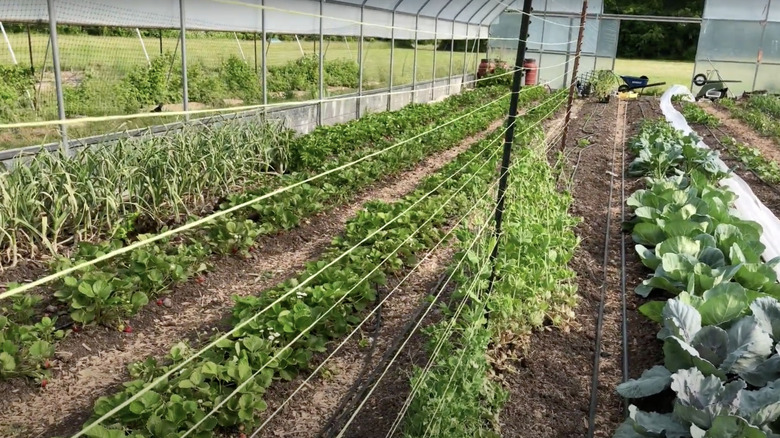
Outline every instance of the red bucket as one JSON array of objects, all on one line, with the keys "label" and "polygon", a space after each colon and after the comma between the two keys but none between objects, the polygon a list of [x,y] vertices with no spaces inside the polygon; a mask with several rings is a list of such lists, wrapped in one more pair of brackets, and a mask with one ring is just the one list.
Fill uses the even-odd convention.
[{"label": "red bucket", "polygon": [[530,86],[537,85],[538,75],[538,65],[536,59],[525,59],[523,65],[525,72],[525,85]]}]

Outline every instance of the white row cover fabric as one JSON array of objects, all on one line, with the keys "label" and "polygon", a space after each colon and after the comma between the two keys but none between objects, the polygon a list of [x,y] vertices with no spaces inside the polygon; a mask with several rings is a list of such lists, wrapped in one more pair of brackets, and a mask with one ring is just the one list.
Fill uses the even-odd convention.
[{"label": "white row cover fabric", "polygon": [[[760,240],[766,247],[763,257],[766,262],[780,255],[780,221],[756,196],[748,184],[738,175],[733,175],[732,177],[724,179],[720,183],[735,193],[738,197],[735,203],[736,215],[743,220],[749,220],[759,223],[764,230]],[[695,99],[687,87],[680,85],[674,85],[665,92],[661,99],[661,109],[666,119],[677,129],[687,134],[694,133],[682,114],[672,106],[672,97],[678,95],[684,96],[691,101]],[[720,160],[719,165],[724,172],[728,167]],[[701,140],[698,145],[703,148],[710,148]],[[780,276],[780,265],[774,269]]]},{"label": "white row cover fabric", "polygon": [[[329,1],[305,0],[184,0],[186,29],[239,32],[263,32],[263,14],[265,14],[265,31],[272,33],[307,34],[320,34],[320,16],[322,16],[322,32],[327,35],[344,36],[360,36],[360,23],[364,22],[363,33],[366,37],[390,38],[392,34],[393,15],[395,10],[395,37],[399,39],[414,39],[416,29],[418,39],[446,39],[487,38],[489,23],[507,7],[504,2],[497,0],[333,0]],[[180,27],[180,13],[179,0],[54,0],[58,24],[174,29]],[[3,0],[0,4],[0,22],[45,22],[49,20],[46,0]]]}]

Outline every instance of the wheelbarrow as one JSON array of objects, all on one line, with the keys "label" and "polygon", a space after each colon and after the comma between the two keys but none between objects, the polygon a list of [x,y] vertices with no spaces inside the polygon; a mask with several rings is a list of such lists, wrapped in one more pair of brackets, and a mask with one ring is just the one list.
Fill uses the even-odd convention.
[{"label": "wheelbarrow", "polygon": [[622,79],[624,83],[618,87],[618,92],[625,92],[632,91],[638,89],[643,89],[658,86],[665,85],[665,82],[649,83],[649,78],[646,76],[637,77],[621,75],[617,75]]}]

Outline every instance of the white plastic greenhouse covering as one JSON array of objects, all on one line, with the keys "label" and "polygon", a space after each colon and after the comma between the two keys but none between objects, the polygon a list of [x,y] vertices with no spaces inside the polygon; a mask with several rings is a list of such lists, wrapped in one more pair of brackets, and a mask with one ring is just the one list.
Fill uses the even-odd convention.
[{"label": "white plastic greenhouse covering", "polygon": [[[780,256],[780,221],[756,196],[748,184],[738,175],[734,174],[730,177],[719,182],[738,196],[735,205],[736,215],[744,220],[751,220],[761,225],[763,232],[760,240],[766,247],[762,258],[768,261]],[[684,96],[691,101],[695,99],[686,86],[676,85],[668,89],[661,98],[661,109],[666,119],[677,129],[686,134],[694,133],[693,132],[683,115],[675,109],[672,103],[672,97],[678,95]],[[720,168],[724,171],[728,170],[726,164],[720,161]],[[700,140],[699,147],[710,148]],[[780,265],[774,269],[780,276]]]},{"label": "white plastic greenhouse covering", "polygon": [[[261,32],[265,21],[265,32],[297,34],[320,34],[320,16],[322,16],[322,32],[327,35],[354,36],[361,34],[360,22],[364,22],[363,35],[367,37],[391,38],[394,26],[396,39],[414,39],[416,28],[420,39],[446,39],[487,38],[488,25],[511,3],[497,0],[350,0],[317,1],[313,0],[184,0],[186,29],[243,32]],[[58,24],[91,25],[148,28],[179,28],[180,0],[54,0]],[[49,20],[46,0],[3,0],[1,20],[15,22],[45,22]],[[565,4],[582,5],[579,1],[560,1]]]},{"label": "white plastic greenhouse covering", "polygon": [[[570,83],[570,73],[573,69],[573,56],[576,52],[576,43],[582,6],[581,2],[566,2],[558,0],[534,0],[533,5],[533,15],[529,30],[527,57],[536,60],[540,68],[539,81],[546,83],[550,80],[549,85],[554,88],[564,87]],[[585,26],[580,65],[580,72],[602,69],[613,70],[617,50],[620,22],[617,20],[603,19],[598,16],[604,11],[602,1],[591,1],[588,7],[588,16]],[[522,14],[509,11],[502,14],[490,24],[490,38],[498,38],[489,42],[491,57],[495,57],[513,60],[516,49]]]},{"label": "white plastic greenhouse covering", "polygon": [[704,74],[709,70],[717,69],[724,80],[737,80],[742,82],[727,84],[732,91],[738,94],[744,91],[763,89],[776,90],[780,89],[780,0],[742,0],[737,4],[732,0],[706,0],[701,33],[698,46],[695,71]]}]

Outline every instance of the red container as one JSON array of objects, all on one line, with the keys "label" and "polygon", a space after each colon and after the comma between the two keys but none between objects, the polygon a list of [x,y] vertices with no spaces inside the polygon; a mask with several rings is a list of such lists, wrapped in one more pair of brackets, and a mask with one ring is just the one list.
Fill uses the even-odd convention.
[{"label": "red container", "polygon": [[530,86],[537,85],[538,75],[538,65],[536,60],[532,59],[525,59],[523,65],[525,72],[525,85]]}]

